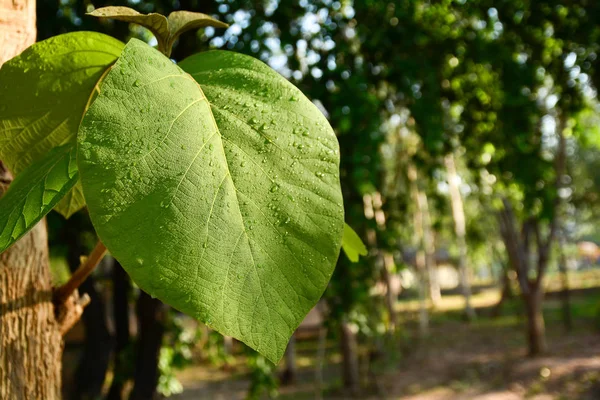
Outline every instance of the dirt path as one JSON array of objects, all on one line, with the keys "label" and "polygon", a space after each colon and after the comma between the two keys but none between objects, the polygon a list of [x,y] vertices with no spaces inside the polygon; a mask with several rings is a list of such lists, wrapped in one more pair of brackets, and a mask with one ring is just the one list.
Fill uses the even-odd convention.
[{"label": "dirt path", "polygon": [[[598,298],[589,298],[588,294],[579,298],[584,302],[576,309],[575,314],[586,311],[587,315],[580,315],[576,318],[574,331],[566,335],[558,317],[559,304],[553,304],[553,300],[547,301],[547,339],[551,351],[545,356],[532,359],[526,356],[522,319],[514,314],[496,319],[482,318],[470,325],[446,314],[439,315],[433,319],[430,337],[420,342],[410,335],[412,322],[408,319],[402,325],[408,335],[403,340],[403,355],[386,364],[377,366],[375,376],[364,380],[371,388],[362,395],[360,399],[435,400],[511,400],[524,399],[547,400],[600,400],[600,331],[597,327],[596,311]],[[234,374],[199,365],[184,372],[180,377],[185,389],[184,394],[172,398],[179,400],[204,399],[227,400],[245,399],[249,382],[242,368]],[[280,399],[315,399],[314,352],[307,346],[298,356],[299,376],[296,385],[280,388]],[[333,342],[328,350],[328,364],[324,371],[325,388],[322,398],[341,400],[350,399],[340,389],[340,357]]]}]

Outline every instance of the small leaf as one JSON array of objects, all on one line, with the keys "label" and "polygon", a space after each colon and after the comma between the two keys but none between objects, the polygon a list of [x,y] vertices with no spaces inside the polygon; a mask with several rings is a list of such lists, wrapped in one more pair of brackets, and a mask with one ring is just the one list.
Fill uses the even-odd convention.
[{"label": "small leaf", "polygon": [[227,28],[229,25],[213,18],[205,14],[186,11],[175,11],[170,14],[168,18],[160,14],[154,13],[146,14],[142,14],[128,7],[116,6],[111,6],[96,9],[88,15],[100,18],[109,18],[138,24],[147,28],[153,33],[157,40],[159,50],[168,56],[170,55],[173,43],[183,33],[189,30],[210,26],[218,28]]},{"label": "small leaf", "polygon": [[8,190],[0,199],[0,254],[4,251],[31,229],[42,219],[75,184],[78,180],[78,175],[75,157],[76,153],[73,143],[54,148],[42,158],[32,164],[20,173],[11,184]]},{"label": "small leaf", "polygon": [[344,224],[344,229],[342,241],[342,248],[344,252],[350,261],[354,262],[358,262],[360,255],[365,256],[368,254],[367,248],[358,235],[348,224]]},{"label": "small leaf", "polygon": [[213,18],[208,15],[200,13],[185,11],[174,11],[168,17],[170,37],[167,48],[170,49],[178,36],[187,31],[209,26],[217,28],[226,28],[230,25]]},{"label": "small leaf", "polygon": [[98,8],[87,14],[99,18],[108,18],[138,24],[150,30],[154,35],[158,41],[159,49],[165,49],[168,42],[169,34],[169,23],[167,19],[164,15],[156,13],[142,14],[132,8],[121,6],[110,6],[106,7]]},{"label": "small leaf", "polygon": [[[68,143],[75,143],[75,137],[84,112],[99,81],[106,70],[118,57],[124,44],[106,35],[90,32],[76,32],[58,36],[36,43],[21,54],[2,65],[0,69],[0,85],[3,94],[0,98],[0,158],[16,177],[34,162],[44,157],[52,148]],[[67,217],[86,205],[78,185],[79,189],[70,194],[68,203],[62,202],[57,205],[57,211]]]},{"label": "small leaf", "polygon": [[339,153],[337,139],[322,113],[296,88],[262,62],[247,56],[221,51],[201,53],[181,63],[201,85],[170,60],[141,41],[132,39],[107,77],[101,92],[84,118],[79,134],[78,161],[90,216],[103,243],[144,291],[208,324],[221,333],[240,339],[276,363],[281,358],[291,335],[325,290],[339,255],[343,226],[343,204],[339,180]]}]

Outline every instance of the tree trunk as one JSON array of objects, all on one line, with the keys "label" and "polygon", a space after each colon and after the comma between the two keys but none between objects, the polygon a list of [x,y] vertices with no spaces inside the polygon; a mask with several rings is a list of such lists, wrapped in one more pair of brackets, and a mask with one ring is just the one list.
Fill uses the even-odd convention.
[{"label": "tree trunk", "polygon": [[397,319],[397,314],[395,308],[397,295],[393,287],[390,270],[394,264],[393,255],[388,252],[381,252],[382,266],[382,278],[385,284],[385,291],[386,289],[385,298],[386,308],[388,309],[389,321],[389,332],[394,333],[398,324]]},{"label": "tree trunk", "polygon": [[502,312],[502,308],[506,300],[510,299],[514,297],[514,295],[511,284],[511,280],[509,274],[509,269],[507,265],[503,269],[502,279],[501,286],[502,284],[501,295],[500,300],[494,306],[491,314],[492,318],[496,318],[500,316]]},{"label": "tree trunk", "polygon": [[[0,400],[40,399],[52,400],[61,398],[61,361],[63,342],[60,327],[56,320],[52,300],[52,284],[48,258],[47,231],[44,219],[8,250],[0,255]],[[21,52],[35,41],[35,0],[0,0],[0,65]],[[0,196],[5,192],[12,178],[0,161]]]},{"label": "tree trunk", "polygon": [[0,0],[0,65],[19,54],[36,41],[36,4],[35,0]]},{"label": "tree trunk", "polygon": [[159,300],[151,297],[144,292],[140,292],[137,304],[138,332],[136,351],[136,357],[134,379],[134,386],[129,400],[149,400],[159,398],[156,391],[159,375],[158,362],[162,340],[165,330],[166,315],[167,307]]},{"label": "tree trunk", "polygon": [[358,349],[356,338],[356,336],[348,322],[342,320],[341,327],[341,345],[343,369],[343,376],[344,388],[355,394],[359,392],[359,372]]},{"label": "tree trunk", "polygon": [[[530,217],[523,222],[519,239],[516,227],[516,218],[511,203],[507,198],[502,198],[503,210],[498,214],[500,230],[507,252],[510,264],[516,271],[525,304],[527,319],[527,331],[529,354],[533,356],[546,352],[545,330],[542,305],[544,296],[543,289],[543,279],[547,270],[551,247],[557,232],[560,218],[561,196],[557,195],[554,200],[553,214],[550,222],[549,231],[545,239],[542,238],[539,225],[539,220],[535,217]],[[555,167],[556,177],[555,186],[557,191],[563,187],[564,176],[566,167],[566,140],[564,134],[566,121],[566,117],[561,117],[559,112],[559,122],[557,128],[558,144],[555,159]],[[533,280],[530,275],[531,261],[531,247],[532,237],[536,242],[537,251],[536,274]]]},{"label": "tree trunk", "polygon": [[427,264],[424,243],[423,219],[420,195],[419,189],[417,183],[417,169],[412,165],[408,165],[407,174],[410,184],[410,189],[411,197],[415,206],[413,214],[413,222],[415,234],[414,236],[415,244],[415,259],[416,281],[418,286],[419,296],[419,336],[424,337],[428,334],[429,328],[429,316],[426,302],[427,300]]},{"label": "tree trunk", "polygon": [[129,294],[131,290],[130,278],[117,260],[113,260],[113,269],[112,273],[113,289],[113,312],[115,324],[114,374],[109,392],[107,396],[107,400],[121,400],[124,385],[126,381],[132,378],[128,366],[129,364],[125,358],[127,349],[130,345]]},{"label": "tree trunk", "polygon": [[[521,231],[521,238],[517,235],[515,217],[511,205],[507,199],[503,199],[504,208],[499,215],[501,232],[512,268],[516,271],[524,301],[527,320],[526,325],[528,347],[530,356],[535,356],[546,352],[545,327],[542,307],[544,294],[543,289],[543,279],[547,266],[549,246],[553,235],[552,230],[545,244],[543,244],[537,227],[538,221],[534,219],[530,219],[524,222]],[[532,232],[538,243],[537,275],[534,280],[529,277],[531,254],[530,244]]]},{"label": "tree trunk", "polygon": [[543,289],[539,286],[530,288],[529,293],[523,295],[526,307],[527,323],[527,336],[529,352],[529,356],[536,356],[545,353],[547,349],[545,335],[545,326],[542,307],[544,294]]},{"label": "tree trunk", "polygon": [[559,272],[561,277],[562,287],[561,294],[560,292],[562,307],[562,313],[563,323],[566,331],[571,331],[573,326],[570,302],[570,291],[567,267],[567,260],[564,251],[565,242],[564,233],[560,235],[558,243],[559,247]]},{"label": "tree trunk", "polygon": [[54,307],[52,301],[52,285],[48,259],[47,236],[45,221],[42,221],[10,249],[0,255],[0,400],[50,399],[61,399],[61,361],[63,342],[54,314]]},{"label": "tree trunk", "polygon": [[428,290],[429,297],[432,303],[433,307],[437,307],[441,300],[441,290],[437,270],[435,255],[435,245],[434,236],[432,231],[431,216],[429,211],[427,195],[423,191],[419,191],[419,205],[423,219],[423,245],[425,253],[425,260],[429,286]]},{"label": "tree trunk", "polygon": [[459,262],[458,266],[461,290],[465,300],[465,313],[468,319],[472,320],[476,317],[475,312],[471,305],[471,290],[468,278],[467,263],[467,258],[466,227],[465,216],[462,198],[458,183],[459,178],[457,173],[453,154],[448,154],[445,159],[451,203],[457,246],[459,250]]}]

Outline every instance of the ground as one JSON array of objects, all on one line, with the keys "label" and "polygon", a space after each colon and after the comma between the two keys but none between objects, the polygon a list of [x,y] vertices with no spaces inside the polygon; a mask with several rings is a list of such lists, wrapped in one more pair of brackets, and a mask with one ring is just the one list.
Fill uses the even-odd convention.
[{"label": "ground", "polygon": [[[386,350],[386,358],[367,364],[367,357],[362,358],[362,375],[364,390],[359,397],[363,399],[440,400],[462,399],[495,400],[530,399],[576,399],[587,400],[600,399],[600,287],[593,287],[597,282],[586,278],[575,285],[579,288],[571,293],[571,303],[574,322],[572,331],[567,333],[562,323],[561,305],[559,293],[549,293],[545,306],[549,352],[541,357],[529,358],[526,353],[524,331],[519,299],[515,299],[507,303],[501,316],[497,318],[490,318],[491,305],[498,300],[498,290],[494,288],[482,288],[475,295],[474,300],[479,316],[475,322],[468,323],[462,319],[459,310],[463,301],[456,295],[447,296],[432,318],[429,336],[423,339],[417,338],[414,301],[401,301],[398,305],[402,322],[398,337]],[[280,387],[280,398],[285,399],[345,399],[351,396],[341,388],[340,371],[340,356],[333,341],[327,343],[322,390],[315,382],[315,366],[316,342],[310,339],[298,342],[298,363],[300,371],[295,385]],[[177,400],[198,399],[244,399],[250,382],[242,365],[233,365],[224,369],[202,363],[186,369],[178,375],[185,389],[183,394],[172,397]]]}]

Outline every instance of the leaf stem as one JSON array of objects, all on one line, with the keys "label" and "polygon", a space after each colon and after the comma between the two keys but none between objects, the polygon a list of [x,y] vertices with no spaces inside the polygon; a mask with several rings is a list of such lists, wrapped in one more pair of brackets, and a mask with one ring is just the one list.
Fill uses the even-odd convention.
[{"label": "leaf stem", "polygon": [[55,305],[59,306],[65,303],[71,295],[85,280],[91,273],[99,263],[107,252],[106,248],[102,242],[98,241],[95,247],[88,257],[82,257],[82,261],[79,267],[72,275],[68,282],[54,290],[53,301]]}]

